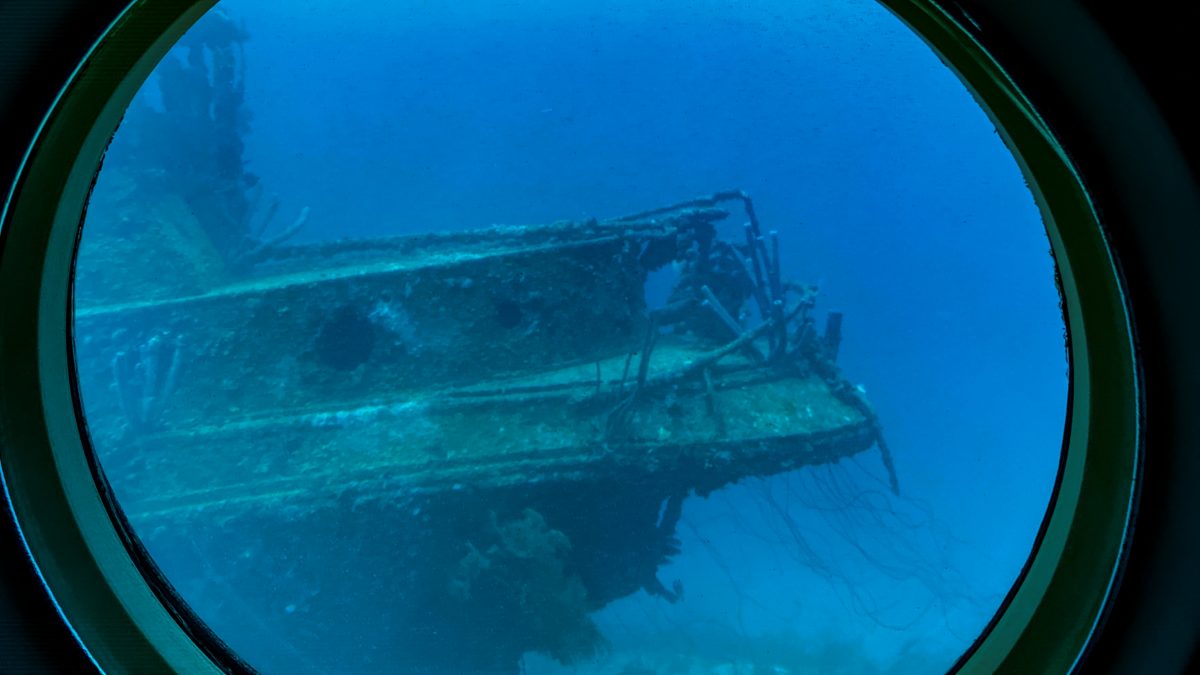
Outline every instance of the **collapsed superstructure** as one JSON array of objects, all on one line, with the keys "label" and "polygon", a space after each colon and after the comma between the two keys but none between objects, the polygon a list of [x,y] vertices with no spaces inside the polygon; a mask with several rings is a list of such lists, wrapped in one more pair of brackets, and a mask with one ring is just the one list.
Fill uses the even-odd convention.
[{"label": "collapsed superstructure", "polygon": [[[830,314],[820,330],[813,313],[817,289],[783,278],[777,233],[763,233],[749,197],[733,191],[617,219],[256,249],[253,269],[202,284],[179,279],[180,291],[133,302],[91,290],[77,295],[77,362],[91,434],[120,505],[137,535],[185,597],[235,597],[204,614],[209,623],[288,643],[308,634],[332,643],[369,606],[392,661],[421,670],[512,672],[524,651],[543,651],[565,662],[586,658],[604,643],[588,614],[639,589],[673,603],[685,589],[659,578],[659,568],[679,550],[674,531],[686,496],[706,494],[747,477],[773,475],[879,448],[894,490],[898,488],[874,410],[835,365],[842,315]],[[646,307],[647,276],[669,265],[679,271],[665,305]],[[749,220],[736,238],[717,236],[729,204],[743,208]],[[96,260],[126,244],[100,240],[87,253]],[[236,647],[251,659],[263,641]]]}]

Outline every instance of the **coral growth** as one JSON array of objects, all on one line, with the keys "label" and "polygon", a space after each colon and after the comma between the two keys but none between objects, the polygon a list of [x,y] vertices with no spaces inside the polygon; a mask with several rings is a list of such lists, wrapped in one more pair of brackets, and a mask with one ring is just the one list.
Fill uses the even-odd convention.
[{"label": "coral growth", "polygon": [[397,347],[402,347],[409,353],[422,347],[416,324],[407,309],[398,301],[377,300],[368,314],[367,319],[385,333],[391,337]]},{"label": "coral growth", "polygon": [[571,664],[593,657],[606,643],[588,614],[587,592],[579,577],[567,571],[565,563],[571,544],[563,532],[549,528],[540,512],[525,508],[520,517],[500,523],[492,512],[485,543],[468,543],[468,551],[460,560],[447,585],[447,593],[461,608],[477,617],[491,616],[499,620],[488,630],[492,640],[502,640],[505,635],[513,637],[532,650],[546,653],[562,663]]},{"label": "coral growth", "polygon": [[138,216],[149,202],[177,196],[203,227],[203,233],[230,271],[244,271],[268,256],[273,249],[295,235],[307,221],[308,207],[303,208],[289,226],[273,231],[269,229],[280,206],[276,196],[264,200],[260,178],[246,169],[244,138],[250,127],[250,114],[245,102],[246,59],[243,47],[250,35],[224,11],[216,8],[200,19],[156,69],[157,101],[148,87],[133,101],[105,162],[105,174],[118,174],[126,188],[108,197],[116,208],[114,225],[133,235],[148,225]]},{"label": "coral growth", "polygon": [[162,410],[168,399],[174,391],[181,362],[182,336],[165,333],[157,333],[131,350],[117,352],[112,359],[113,387],[128,432],[143,432],[155,430],[162,424]]}]

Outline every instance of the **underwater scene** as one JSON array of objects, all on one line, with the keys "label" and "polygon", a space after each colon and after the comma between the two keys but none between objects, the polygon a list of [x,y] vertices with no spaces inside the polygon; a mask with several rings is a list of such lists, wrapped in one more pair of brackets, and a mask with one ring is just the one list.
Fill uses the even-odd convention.
[{"label": "underwater scene", "polygon": [[106,154],[89,201],[75,266],[74,355],[87,432],[123,523],[175,596],[248,666],[262,673],[697,675],[947,672],[985,630],[1030,557],[1054,487],[1066,422],[1069,366],[1054,263],[1036,199],[1000,132],[951,69],[894,14],[868,0],[396,2],[221,0],[167,53],[132,102]]}]

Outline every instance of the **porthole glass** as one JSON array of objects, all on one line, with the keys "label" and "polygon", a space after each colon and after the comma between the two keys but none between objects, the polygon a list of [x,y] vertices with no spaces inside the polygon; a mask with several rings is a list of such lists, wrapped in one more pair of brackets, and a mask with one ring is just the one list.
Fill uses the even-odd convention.
[{"label": "porthole glass", "polygon": [[195,614],[261,672],[681,673],[930,672],[949,668],[994,615],[1029,555],[1050,497],[1063,441],[1068,374],[1054,266],[1038,208],[1013,157],[964,85],[896,18],[874,3],[360,3],[224,0],[185,35],[145,83],[112,141],[90,199],[75,268],[76,369],[90,440],[116,502],[154,563]]}]

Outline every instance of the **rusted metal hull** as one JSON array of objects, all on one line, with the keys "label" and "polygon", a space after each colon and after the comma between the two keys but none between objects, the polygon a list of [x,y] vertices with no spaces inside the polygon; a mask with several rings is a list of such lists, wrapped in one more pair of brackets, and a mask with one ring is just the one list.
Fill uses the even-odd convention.
[{"label": "rusted metal hull", "polygon": [[[447,671],[511,672],[525,650],[544,651],[564,661],[584,658],[602,642],[587,614],[640,589],[674,603],[682,592],[658,580],[657,569],[679,551],[674,533],[684,499],[738,482],[843,459],[879,445],[890,468],[875,413],[833,364],[841,315],[823,337],[810,314],[816,291],[782,279],[776,234],[761,235],[749,200],[738,192],[620,219],[288,248],[273,252],[250,273],[197,291],[117,303],[95,299],[76,313],[76,355],[90,432],[125,518],[171,578],[188,580],[184,597],[205,597],[299,577],[318,578],[345,559],[378,571],[376,580],[327,579],[300,605],[251,596],[222,604],[206,618],[278,643],[267,623],[246,626],[243,617],[283,612],[315,634],[328,634],[367,605],[388,618],[375,642],[395,644],[394,662]],[[717,238],[715,223],[728,216],[716,203],[743,200],[750,218],[742,245]],[[678,267],[678,281],[666,306],[647,308],[644,287],[650,271]],[[245,551],[239,558],[209,563],[213,545]]]}]

